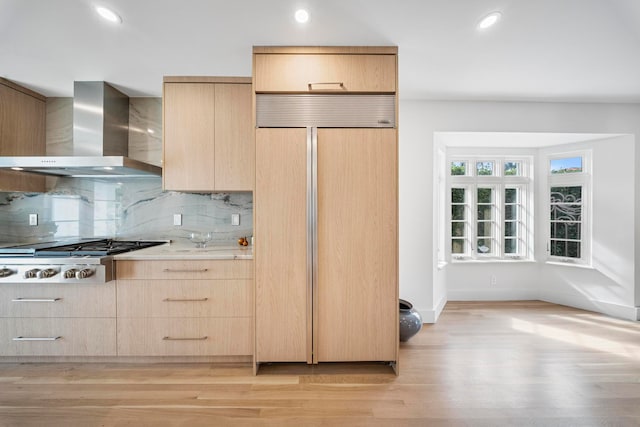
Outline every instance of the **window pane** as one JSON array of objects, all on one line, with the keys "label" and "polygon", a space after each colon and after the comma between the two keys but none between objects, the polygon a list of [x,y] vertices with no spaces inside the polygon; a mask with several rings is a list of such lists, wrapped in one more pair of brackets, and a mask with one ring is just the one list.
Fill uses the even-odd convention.
[{"label": "window pane", "polygon": [[489,237],[493,236],[493,222],[478,222],[477,225],[477,236],[480,237]]},{"label": "window pane", "polygon": [[465,223],[461,222],[453,222],[452,225],[452,237],[461,237],[465,236]]},{"label": "window pane", "polygon": [[466,162],[451,162],[451,175],[466,175]]},{"label": "window pane", "polygon": [[453,203],[464,203],[465,201],[465,189],[463,188],[452,188],[451,192],[452,202]]},{"label": "window pane", "polygon": [[581,239],[581,227],[580,223],[569,223],[566,225],[567,231],[567,237],[568,239],[579,240]]},{"label": "window pane", "polygon": [[581,173],[583,170],[582,157],[578,156],[579,157],[573,157],[554,159],[550,159],[550,170],[551,174]]},{"label": "window pane", "polygon": [[557,205],[551,205],[551,220],[560,221],[567,221],[572,222],[581,221],[581,215],[582,205],[571,205],[559,204]]},{"label": "window pane", "polygon": [[490,161],[477,161],[476,164],[477,175],[482,176],[489,176],[494,174],[494,162]]},{"label": "window pane", "polygon": [[508,162],[508,161],[504,163],[504,175],[507,176],[517,176],[521,175],[520,169],[521,170],[520,162]]},{"label": "window pane", "polygon": [[582,186],[572,186],[570,187],[551,187],[550,196],[551,203],[580,203],[582,200]]},{"label": "window pane", "polygon": [[517,220],[518,218],[517,211],[518,213],[517,205],[505,205],[505,220]]},{"label": "window pane", "polygon": [[464,246],[464,240],[462,239],[452,239],[452,253],[455,254],[463,254],[465,253]]},{"label": "window pane", "polygon": [[477,191],[477,203],[492,203],[493,201],[492,194],[493,192],[491,188],[478,188]]},{"label": "window pane", "polygon": [[490,220],[492,219],[492,215],[493,209],[492,205],[478,205],[478,215],[477,219],[480,220]]},{"label": "window pane", "polygon": [[484,254],[488,254],[492,253],[492,246],[491,239],[478,239],[477,242],[477,248],[478,253]]},{"label": "window pane", "polygon": [[505,203],[517,203],[518,201],[518,189],[514,188],[508,188],[506,189],[505,190]]},{"label": "window pane", "polygon": [[517,235],[518,222],[505,222],[505,228],[504,235],[507,237],[516,237]]},{"label": "window pane", "polygon": [[571,258],[580,258],[580,243],[578,242],[568,242],[566,243],[567,249],[567,256]]},{"label": "window pane", "polygon": [[518,252],[517,249],[517,239],[512,239],[506,238],[504,241],[504,252],[510,254],[514,254]]},{"label": "window pane", "polygon": [[555,223],[551,223],[551,238],[558,238],[563,239],[567,237],[566,232],[566,225],[563,223],[559,223],[553,222]]},{"label": "window pane", "polygon": [[564,241],[558,241],[552,240],[551,243],[551,255],[554,256],[566,256],[566,242]]},{"label": "window pane", "polygon": [[452,220],[464,220],[465,218],[465,206],[463,205],[453,205],[451,206],[452,212]]}]

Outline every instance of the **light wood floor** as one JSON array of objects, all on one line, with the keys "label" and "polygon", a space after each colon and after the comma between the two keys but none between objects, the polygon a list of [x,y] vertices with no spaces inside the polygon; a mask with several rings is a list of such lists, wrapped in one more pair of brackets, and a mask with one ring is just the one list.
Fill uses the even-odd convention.
[{"label": "light wood floor", "polygon": [[419,334],[401,346],[400,373],[398,378],[383,366],[325,366],[309,369],[296,366],[265,366],[257,377],[251,376],[251,367],[207,364],[177,365],[91,364],[0,364],[0,426],[264,426],[609,426],[640,426],[640,324],[542,302],[483,303],[448,303],[437,325],[426,325]]}]

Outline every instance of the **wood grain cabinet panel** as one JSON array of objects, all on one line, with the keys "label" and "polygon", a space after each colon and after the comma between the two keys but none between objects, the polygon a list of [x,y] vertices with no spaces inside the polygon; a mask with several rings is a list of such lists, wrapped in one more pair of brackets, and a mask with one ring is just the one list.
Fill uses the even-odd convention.
[{"label": "wood grain cabinet panel", "polygon": [[0,355],[5,356],[116,356],[116,318],[1,318],[0,323]]},{"label": "wood grain cabinet panel", "polygon": [[115,318],[116,308],[115,282],[104,284],[3,284],[0,288],[0,317],[110,317]]},{"label": "wood grain cabinet panel", "polygon": [[[0,78],[0,156],[42,156],[46,154],[45,128],[46,124],[46,98],[36,93],[7,80]],[[0,191],[14,191],[41,192],[45,191],[45,177],[13,171],[0,171]]]},{"label": "wood grain cabinet panel", "polygon": [[181,280],[119,280],[118,285],[118,317],[251,317],[253,312],[252,289],[253,282],[249,280]]},{"label": "wood grain cabinet panel", "polygon": [[163,97],[163,186],[164,190],[209,192],[216,191],[249,191],[253,190],[254,172],[254,144],[251,103],[251,79],[199,78],[176,78],[166,77],[164,82]]},{"label": "wood grain cabinet panel", "polygon": [[306,54],[254,54],[255,91],[259,93],[290,93],[396,93],[396,55]]},{"label": "wood grain cabinet panel", "polygon": [[116,270],[117,274],[118,350],[119,356],[247,356],[253,354],[253,260],[117,260]]},{"label": "wood grain cabinet panel", "polygon": [[242,318],[166,318],[122,319],[118,321],[118,356],[214,356],[237,355],[252,355],[251,320],[249,316]]},{"label": "wood grain cabinet panel", "polygon": [[147,279],[188,280],[217,279],[249,279],[253,278],[253,260],[186,260],[140,261],[142,260],[128,261],[117,261],[116,269],[117,279]]}]

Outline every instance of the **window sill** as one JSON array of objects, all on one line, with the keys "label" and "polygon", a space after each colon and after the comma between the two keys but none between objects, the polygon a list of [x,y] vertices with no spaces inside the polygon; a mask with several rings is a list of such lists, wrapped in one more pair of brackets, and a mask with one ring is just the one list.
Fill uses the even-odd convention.
[{"label": "window sill", "polygon": [[592,265],[588,264],[570,263],[555,261],[546,261],[545,264],[550,265],[564,267],[569,267],[587,269],[593,270],[595,269]]},{"label": "window sill", "polygon": [[452,259],[451,262],[453,264],[477,264],[500,263],[511,264],[516,263],[537,263],[537,261],[530,259]]}]

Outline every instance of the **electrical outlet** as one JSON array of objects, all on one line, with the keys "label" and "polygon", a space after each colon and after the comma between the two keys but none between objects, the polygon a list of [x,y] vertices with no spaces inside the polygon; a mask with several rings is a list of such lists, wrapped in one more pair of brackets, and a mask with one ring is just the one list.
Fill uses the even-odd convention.
[{"label": "electrical outlet", "polygon": [[182,214],[174,214],[173,217],[173,225],[176,226],[181,226],[182,224]]},{"label": "electrical outlet", "polygon": [[235,226],[239,226],[240,224],[240,214],[236,213],[235,214],[231,214],[231,225]]},{"label": "electrical outlet", "polygon": [[29,214],[29,225],[32,226],[37,226],[38,224],[38,215],[36,214]]},{"label": "electrical outlet", "polygon": [[497,283],[497,277],[495,275],[491,275],[490,280],[490,284],[492,285],[496,285]]}]

